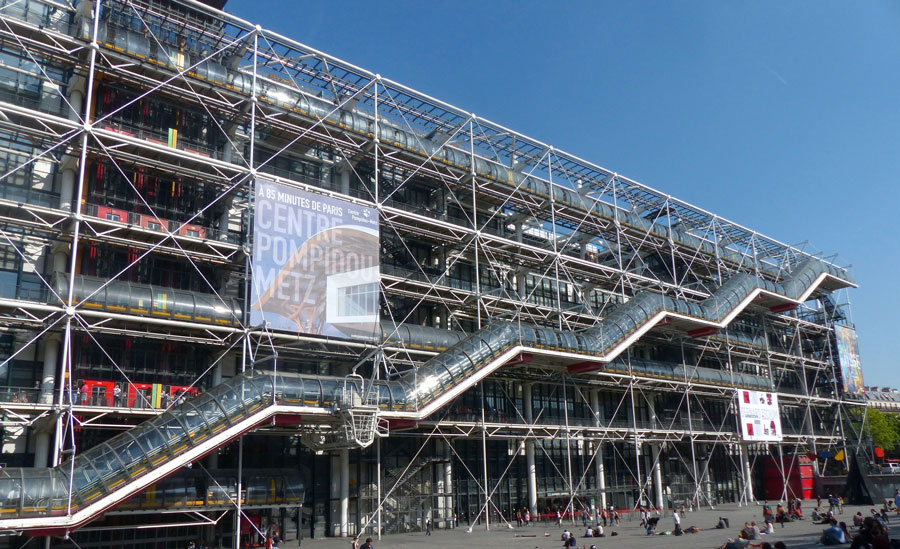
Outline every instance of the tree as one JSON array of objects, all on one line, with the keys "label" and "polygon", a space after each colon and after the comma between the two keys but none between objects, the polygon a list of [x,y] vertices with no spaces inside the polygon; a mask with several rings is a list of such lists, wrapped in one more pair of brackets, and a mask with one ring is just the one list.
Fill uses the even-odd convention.
[{"label": "tree", "polygon": [[856,429],[860,428],[864,414],[866,417],[866,428],[874,446],[883,448],[887,453],[900,447],[900,417],[894,414],[888,414],[872,408],[867,408],[864,413],[860,409],[856,408],[850,415]]}]

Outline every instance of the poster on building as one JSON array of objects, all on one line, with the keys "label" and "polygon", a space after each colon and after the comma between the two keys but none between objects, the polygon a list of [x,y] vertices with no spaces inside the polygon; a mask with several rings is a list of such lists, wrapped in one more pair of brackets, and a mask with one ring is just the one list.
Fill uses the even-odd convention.
[{"label": "poster on building", "polygon": [[852,393],[859,394],[863,392],[864,388],[858,349],[858,341],[855,329],[838,325],[834,326],[843,384],[843,389],[845,393]]},{"label": "poster on building", "polygon": [[250,318],[251,326],[267,325],[269,329],[344,338],[372,340],[379,336],[380,254],[378,211],[349,201],[332,198],[258,178],[255,189]]},{"label": "poster on building", "polygon": [[742,439],[746,441],[763,442],[779,442],[783,439],[777,395],[776,393],[746,390],[738,390],[739,406],[739,411],[742,433]]}]

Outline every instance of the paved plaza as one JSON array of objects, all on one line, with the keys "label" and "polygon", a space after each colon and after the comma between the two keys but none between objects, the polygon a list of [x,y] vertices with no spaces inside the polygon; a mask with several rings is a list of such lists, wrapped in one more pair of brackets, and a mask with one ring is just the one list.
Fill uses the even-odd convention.
[{"label": "paved plaza", "polygon": [[[736,537],[746,520],[762,522],[762,505],[741,506],[722,505],[713,510],[706,509],[687,513],[682,519],[683,527],[698,526],[702,532],[680,536],[647,536],[640,526],[637,513],[632,521],[625,517],[619,528],[606,528],[607,538],[583,538],[584,528],[579,520],[575,526],[571,521],[562,524],[577,534],[578,548],[588,548],[593,544],[599,549],[621,548],[626,549],[709,549],[718,547],[729,537]],[[535,527],[499,527],[492,524],[490,531],[486,531],[484,524],[475,527],[468,534],[466,526],[450,530],[435,530],[431,537],[421,533],[387,535],[373,543],[376,549],[390,548],[407,549],[423,547],[460,548],[539,549],[562,547],[560,536],[562,529],[556,527],[555,523],[538,523]],[[825,527],[805,519],[782,526],[776,525],[776,534],[764,536],[760,543],[782,541],[791,549],[816,547],[819,536]],[[321,549],[348,549],[351,539],[327,538],[322,540],[304,539],[301,547]],[[859,510],[867,517],[872,506],[846,506],[843,513],[837,517],[852,526],[852,516]],[[900,516],[892,515],[890,527],[891,538],[900,537]],[[720,516],[727,517],[732,525],[729,530],[718,530],[714,528]],[[672,528],[671,513],[666,513],[660,521],[660,531]],[[804,502],[804,510],[807,515],[815,506],[814,502]],[[295,541],[280,545],[282,549],[298,547]],[[607,535],[614,530],[620,535],[613,537]],[[544,532],[551,534],[545,538]]]}]

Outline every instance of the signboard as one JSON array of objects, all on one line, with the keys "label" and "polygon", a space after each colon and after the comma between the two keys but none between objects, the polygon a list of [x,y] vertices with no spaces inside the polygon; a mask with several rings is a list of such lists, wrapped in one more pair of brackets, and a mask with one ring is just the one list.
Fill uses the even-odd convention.
[{"label": "signboard", "polygon": [[864,388],[858,349],[858,343],[856,331],[852,328],[838,325],[834,325],[836,339],[843,384],[843,389],[845,393],[854,393],[858,394],[863,392]]},{"label": "signboard", "polygon": [[256,182],[253,238],[250,319],[251,326],[267,325],[270,329],[336,337],[371,340],[379,336],[380,254],[378,211],[347,201],[328,197],[258,178]]},{"label": "signboard", "polygon": [[781,442],[783,437],[781,426],[777,394],[769,392],[765,392],[745,390],[738,390],[739,404],[739,413],[743,440],[761,442]]}]

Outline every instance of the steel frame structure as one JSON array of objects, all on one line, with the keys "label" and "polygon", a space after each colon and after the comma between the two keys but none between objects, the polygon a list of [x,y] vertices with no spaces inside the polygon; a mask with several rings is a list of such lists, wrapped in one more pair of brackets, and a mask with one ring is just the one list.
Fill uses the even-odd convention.
[{"label": "steel frame structure", "polygon": [[[206,293],[222,308],[233,298],[244,298],[252,281],[253,184],[258,177],[371,206],[379,211],[382,227],[381,316],[393,326],[411,324],[470,334],[496,320],[531,323],[576,333],[595,326],[642,290],[698,303],[738,272],[777,282],[810,258],[843,269],[808,245],[790,246],[580,158],[194,0],[0,0],[0,52],[6,59],[0,101],[0,154],[5,157],[0,196],[0,243],[18,278],[14,290],[0,285],[0,330],[14,342],[2,365],[41,358],[40,388],[27,399],[7,397],[2,423],[32,440],[36,466],[55,465],[81,450],[76,442],[84,429],[123,429],[158,410],[84,405],[79,399],[80,357],[90,348],[118,382],[129,383],[141,376],[112,349],[124,341],[167,342],[204,349],[210,362],[192,371],[189,385],[213,385],[268,358],[280,367],[340,376],[361,363],[373,377],[391,378],[418,366],[439,351],[387,338],[372,344],[278,332],[249,324],[246,298],[228,323],[210,323],[171,314],[153,316],[95,306],[92,299],[116,281],[150,282],[160,265],[177,265],[183,291]],[[832,335],[834,322],[851,323],[848,292],[823,289],[792,310],[753,305],[717,332],[689,333],[675,322],[657,325],[619,358],[621,367],[582,371],[550,356],[521,357],[456,400],[481,401],[475,412],[461,412],[457,401],[417,424],[394,426],[391,437],[353,458],[368,486],[357,493],[356,520],[350,521],[345,487],[341,491],[336,533],[382,532],[382,514],[395,490],[405,489],[445,525],[456,523],[461,507],[456,495],[465,478],[469,512],[489,522],[520,504],[501,483],[520,465],[533,472],[536,460],[553,467],[560,479],[528,479],[528,507],[564,492],[564,506],[664,504],[662,471],[666,455],[692,487],[675,495],[698,504],[714,502],[721,479],[710,473],[713,459],[729,459],[740,472],[737,500],[753,499],[750,475],[755,457],[777,452],[792,468],[800,455],[846,444],[845,408],[860,402],[843,397]],[[766,445],[742,443],[736,419],[736,374],[767,377],[783,406],[784,443]],[[383,491],[382,455],[392,439],[413,440],[420,448]],[[633,365],[647,359],[678,363],[685,371],[684,379],[648,377]],[[88,296],[76,296],[76,277],[105,260],[109,264]],[[732,379],[729,386],[694,381],[697,368],[716,368]],[[562,394],[562,415],[534,403],[539,391]],[[471,457],[459,449],[480,443],[482,470],[473,470]],[[429,493],[410,469],[439,478]],[[487,470],[494,454],[509,458],[499,470]],[[172,185],[170,204],[160,197],[163,179]],[[516,412],[502,421],[491,417],[496,407]],[[124,263],[103,259],[117,249],[128,256]],[[609,463],[626,472],[606,482]],[[201,196],[192,202],[174,200],[177,192]],[[292,437],[297,432],[273,427],[269,434]],[[487,404],[487,389],[506,391]],[[425,514],[418,514],[409,527],[422,527]],[[536,481],[564,488],[537,490]],[[507,494],[504,506],[496,501],[497,489]],[[401,509],[391,509],[399,529]]]}]

